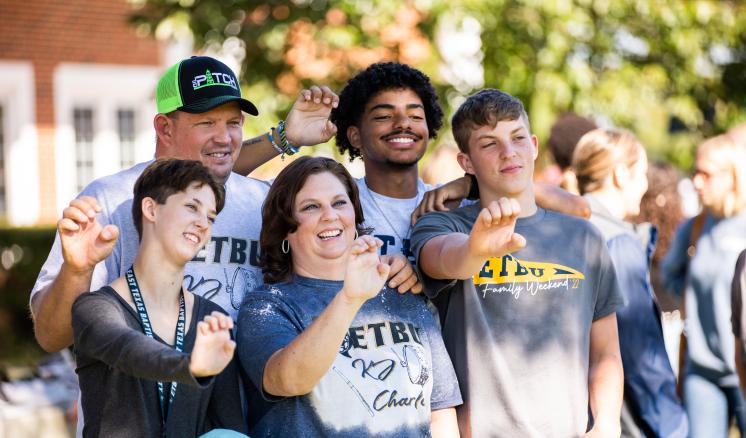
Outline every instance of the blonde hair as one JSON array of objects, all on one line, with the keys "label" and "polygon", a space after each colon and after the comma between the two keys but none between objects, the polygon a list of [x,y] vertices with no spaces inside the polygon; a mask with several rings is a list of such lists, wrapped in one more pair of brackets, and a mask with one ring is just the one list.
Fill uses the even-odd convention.
[{"label": "blonde hair", "polygon": [[627,167],[631,167],[638,162],[641,156],[640,151],[644,147],[630,131],[615,129],[595,129],[585,134],[579,141],[573,154],[572,164],[577,180],[577,184],[580,194],[596,191],[603,187],[609,176],[618,164],[625,163]]},{"label": "blonde hair", "polygon": [[737,143],[733,137],[727,134],[723,134],[706,140],[697,147],[697,155],[708,155],[708,160],[715,161],[722,171],[729,172],[733,175],[734,179],[733,190],[724,196],[720,211],[713,211],[713,213],[725,217],[729,217],[740,213],[746,206],[746,169],[743,164],[746,163],[746,147]]}]

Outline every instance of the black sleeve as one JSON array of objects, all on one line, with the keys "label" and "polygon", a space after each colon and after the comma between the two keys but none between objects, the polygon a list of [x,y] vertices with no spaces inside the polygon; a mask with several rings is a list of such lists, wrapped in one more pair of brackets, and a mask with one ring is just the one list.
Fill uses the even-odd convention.
[{"label": "black sleeve", "polygon": [[731,305],[732,309],[731,316],[732,332],[736,338],[740,338],[741,342],[746,341],[743,331],[744,327],[744,320],[746,316],[743,311],[743,294],[746,290],[746,272],[745,268],[746,260],[746,250],[739,255],[736,265],[731,287]]},{"label": "black sleeve", "polygon": [[134,329],[127,324],[123,310],[120,305],[111,298],[99,293],[94,292],[81,294],[72,305],[72,320],[74,335],[74,347],[76,354],[87,356],[100,361],[111,367],[136,378],[158,381],[173,381],[199,387],[203,387],[210,383],[211,379],[195,379],[189,371],[189,355],[178,351],[157,341]]},{"label": "black sleeve", "polygon": [[240,384],[238,376],[238,367],[236,355],[224,370],[215,377],[215,381],[208,407],[207,409],[205,427],[204,433],[214,429],[228,429],[237,431],[246,434],[248,433],[248,428],[244,417],[240,393]]}]

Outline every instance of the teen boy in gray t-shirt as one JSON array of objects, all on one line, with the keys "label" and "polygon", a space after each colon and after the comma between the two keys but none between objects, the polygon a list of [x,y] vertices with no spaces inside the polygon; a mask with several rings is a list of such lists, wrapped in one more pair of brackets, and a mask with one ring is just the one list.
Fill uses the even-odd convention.
[{"label": "teen boy in gray t-shirt", "polygon": [[454,136],[461,150],[458,160],[465,171],[476,175],[480,190],[480,202],[454,211],[427,214],[418,221],[412,234],[412,246],[425,286],[426,293],[437,300],[444,320],[443,335],[459,379],[464,403],[457,411],[461,436],[569,437],[586,433],[589,405],[594,418],[593,432],[606,436],[618,436],[623,380],[614,309],[621,301],[613,266],[600,233],[589,222],[536,207],[532,183],[533,165],[539,151],[536,137],[530,134],[527,116],[519,100],[497,90],[484,90],[468,98],[453,117]]}]

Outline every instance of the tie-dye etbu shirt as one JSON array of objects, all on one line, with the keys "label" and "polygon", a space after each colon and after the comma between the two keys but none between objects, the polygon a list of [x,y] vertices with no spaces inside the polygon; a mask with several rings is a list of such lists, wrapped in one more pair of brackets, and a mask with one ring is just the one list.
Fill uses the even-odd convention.
[{"label": "tie-dye etbu shirt", "polygon": [[291,342],[319,316],[343,286],[342,281],[331,281],[294,276],[292,281],[269,286],[267,290],[248,294],[239,314],[238,353],[244,374],[244,383],[249,402],[249,424],[251,437],[286,436],[323,437],[345,436],[368,437],[413,437],[430,436],[430,411],[458,406],[462,402],[457,379],[432,312],[428,309],[424,297],[408,293],[403,295],[387,287],[363,305],[353,321],[332,366],[308,395],[280,399],[261,391],[264,368],[271,355]]}]

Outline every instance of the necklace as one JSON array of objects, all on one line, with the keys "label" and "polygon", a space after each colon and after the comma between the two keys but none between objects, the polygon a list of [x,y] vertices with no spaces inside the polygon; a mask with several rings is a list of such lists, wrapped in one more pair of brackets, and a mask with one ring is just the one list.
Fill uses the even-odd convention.
[{"label": "necklace", "polygon": [[[140,322],[144,332],[149,338],[154,339],[154,334],[148,313],[147,312],[132,265],[126,273],[127,283],[131,293],[133,301],[137,310]],[[166,430],[166,420],[176,394],[177,382],[170,382],[167,397],[164,382],[157,380],[157,386],[161,411],[162,431],[162,435],[165,436]],[[180,292],[179,301],[179,311],[175,334],[175,342],[174,349],[180,352],[183,351],[183,345],[185,333],[186,320],[185,315],[185,303],[183,287]]]},{"label": "necklace", "polygon": [[[371,191],[367,182],[367,178],[364,178],[364,184],[366,189],[366,193],[372,202],[378,212],[383,218],[387,224],[401,243],[401,245],[404,245],[404,239],[399,233],[396,227],[392,223],[382,209],[375,198],[372,191]],[[417,184],[417,193],[415,205],[415,209],[419,205],[421,201],[424,196],[424,189],[420,187],[420,182],[418,179]],[[405,237],[408,239],[411,233],[411,226],[407,225],[407,231]]]}]

